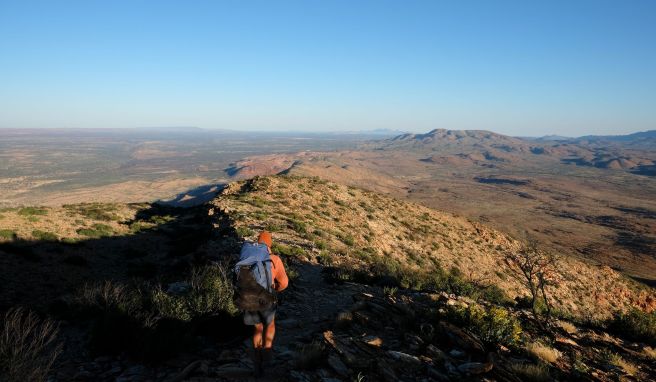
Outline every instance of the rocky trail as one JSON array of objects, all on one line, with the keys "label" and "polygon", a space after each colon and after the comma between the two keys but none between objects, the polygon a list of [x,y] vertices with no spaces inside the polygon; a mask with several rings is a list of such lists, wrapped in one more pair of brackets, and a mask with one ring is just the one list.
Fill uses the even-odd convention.
[{"label": "rocky trail", "polygon": [[[280,303],[276,319],[276,337],[274,343],[274,359],[265,376],[256,379],[251,377],[252,364],[249,355],[252,346],[250,338],[245,340],[239,348],[222,356],[239,362],[220,365],[215,368],[215,377],[226,377],[230,379],[253,380],[314,380],[313,376],[299,369],[303,367],[298,361],[307,347],[323,342],[323,333],[333,327],[339,312],[347,310],[353,303],[353,296],[363,292],[366,287],[351,283],[336,285],[327,283],[324,279],[321,265],[301,264],[296,267],[299,276],[291,282],[289,288],[280,295]],[[334,372],[324,369],[311,372],[326,381],[335,380]]]}]

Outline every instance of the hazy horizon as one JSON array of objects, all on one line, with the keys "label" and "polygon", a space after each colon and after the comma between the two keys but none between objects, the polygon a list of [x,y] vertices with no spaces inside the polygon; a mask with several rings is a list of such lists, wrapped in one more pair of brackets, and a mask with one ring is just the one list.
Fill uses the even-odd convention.
[{"label": "hazy horizon", "polygon": [[515,1],[445,4],[425,1],[301,2],[170,2],[0,1],[0,128],[133,128],[143,126],[198,126],[205,129],[292,132],[345,132],[387,129],[421,133],[435,128],[485,130],[513,136],[545,136],[619,135],[656,129],[656,52],[652,40],[656,33],[656,3],[649,1],[620,2],[604,1],[557,2],[538,4]]}]

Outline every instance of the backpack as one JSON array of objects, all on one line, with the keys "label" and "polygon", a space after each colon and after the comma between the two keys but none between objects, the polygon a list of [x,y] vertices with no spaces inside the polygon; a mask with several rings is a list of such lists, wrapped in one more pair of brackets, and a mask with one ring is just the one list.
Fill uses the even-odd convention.
[{"label": "backpack", "polygon": [[243,311],[262,311],[270,308],[275,304],[276,300],[275,292],[272,287],[273,282],[272,277],[272,262],[269,249],[266,244],[246,242],[241,247],[239,262],[235,266],[235,304],[237,308]]}]

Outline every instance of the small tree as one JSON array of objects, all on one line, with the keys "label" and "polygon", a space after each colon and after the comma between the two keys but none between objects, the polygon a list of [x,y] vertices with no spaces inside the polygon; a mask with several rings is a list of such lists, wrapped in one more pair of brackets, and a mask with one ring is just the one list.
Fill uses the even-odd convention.
[{"label": "small tree", "polygon": [[550,284],[556,281],[557,275],[557,259],[551,254],[539,249],[535,241],[529,241],[519,251],[507,253],[505,259],[506,262],[520,281],[528,288],[531,296],[531,307],[534,315],[537,319],[539,314],[538,304],[540,297],[544,300],[547,317],[551,316],[551,308],[545,287]]}]

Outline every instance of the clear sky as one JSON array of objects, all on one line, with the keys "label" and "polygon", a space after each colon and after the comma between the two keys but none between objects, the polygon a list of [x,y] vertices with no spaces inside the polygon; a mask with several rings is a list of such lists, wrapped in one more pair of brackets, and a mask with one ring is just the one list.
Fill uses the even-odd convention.
[{"label": "clear sky", "polygon": [[0,0],[0,127],[105,127],[184,126],[247,130],[296,130],[327,131],[387,128],[421,132],[435,128],[491,130],[512,135],[560,135],[618,134],[656,128],[656,0],[478,1],[349,0],[295,1],[176,1],[110,0],[58,1]]}]

